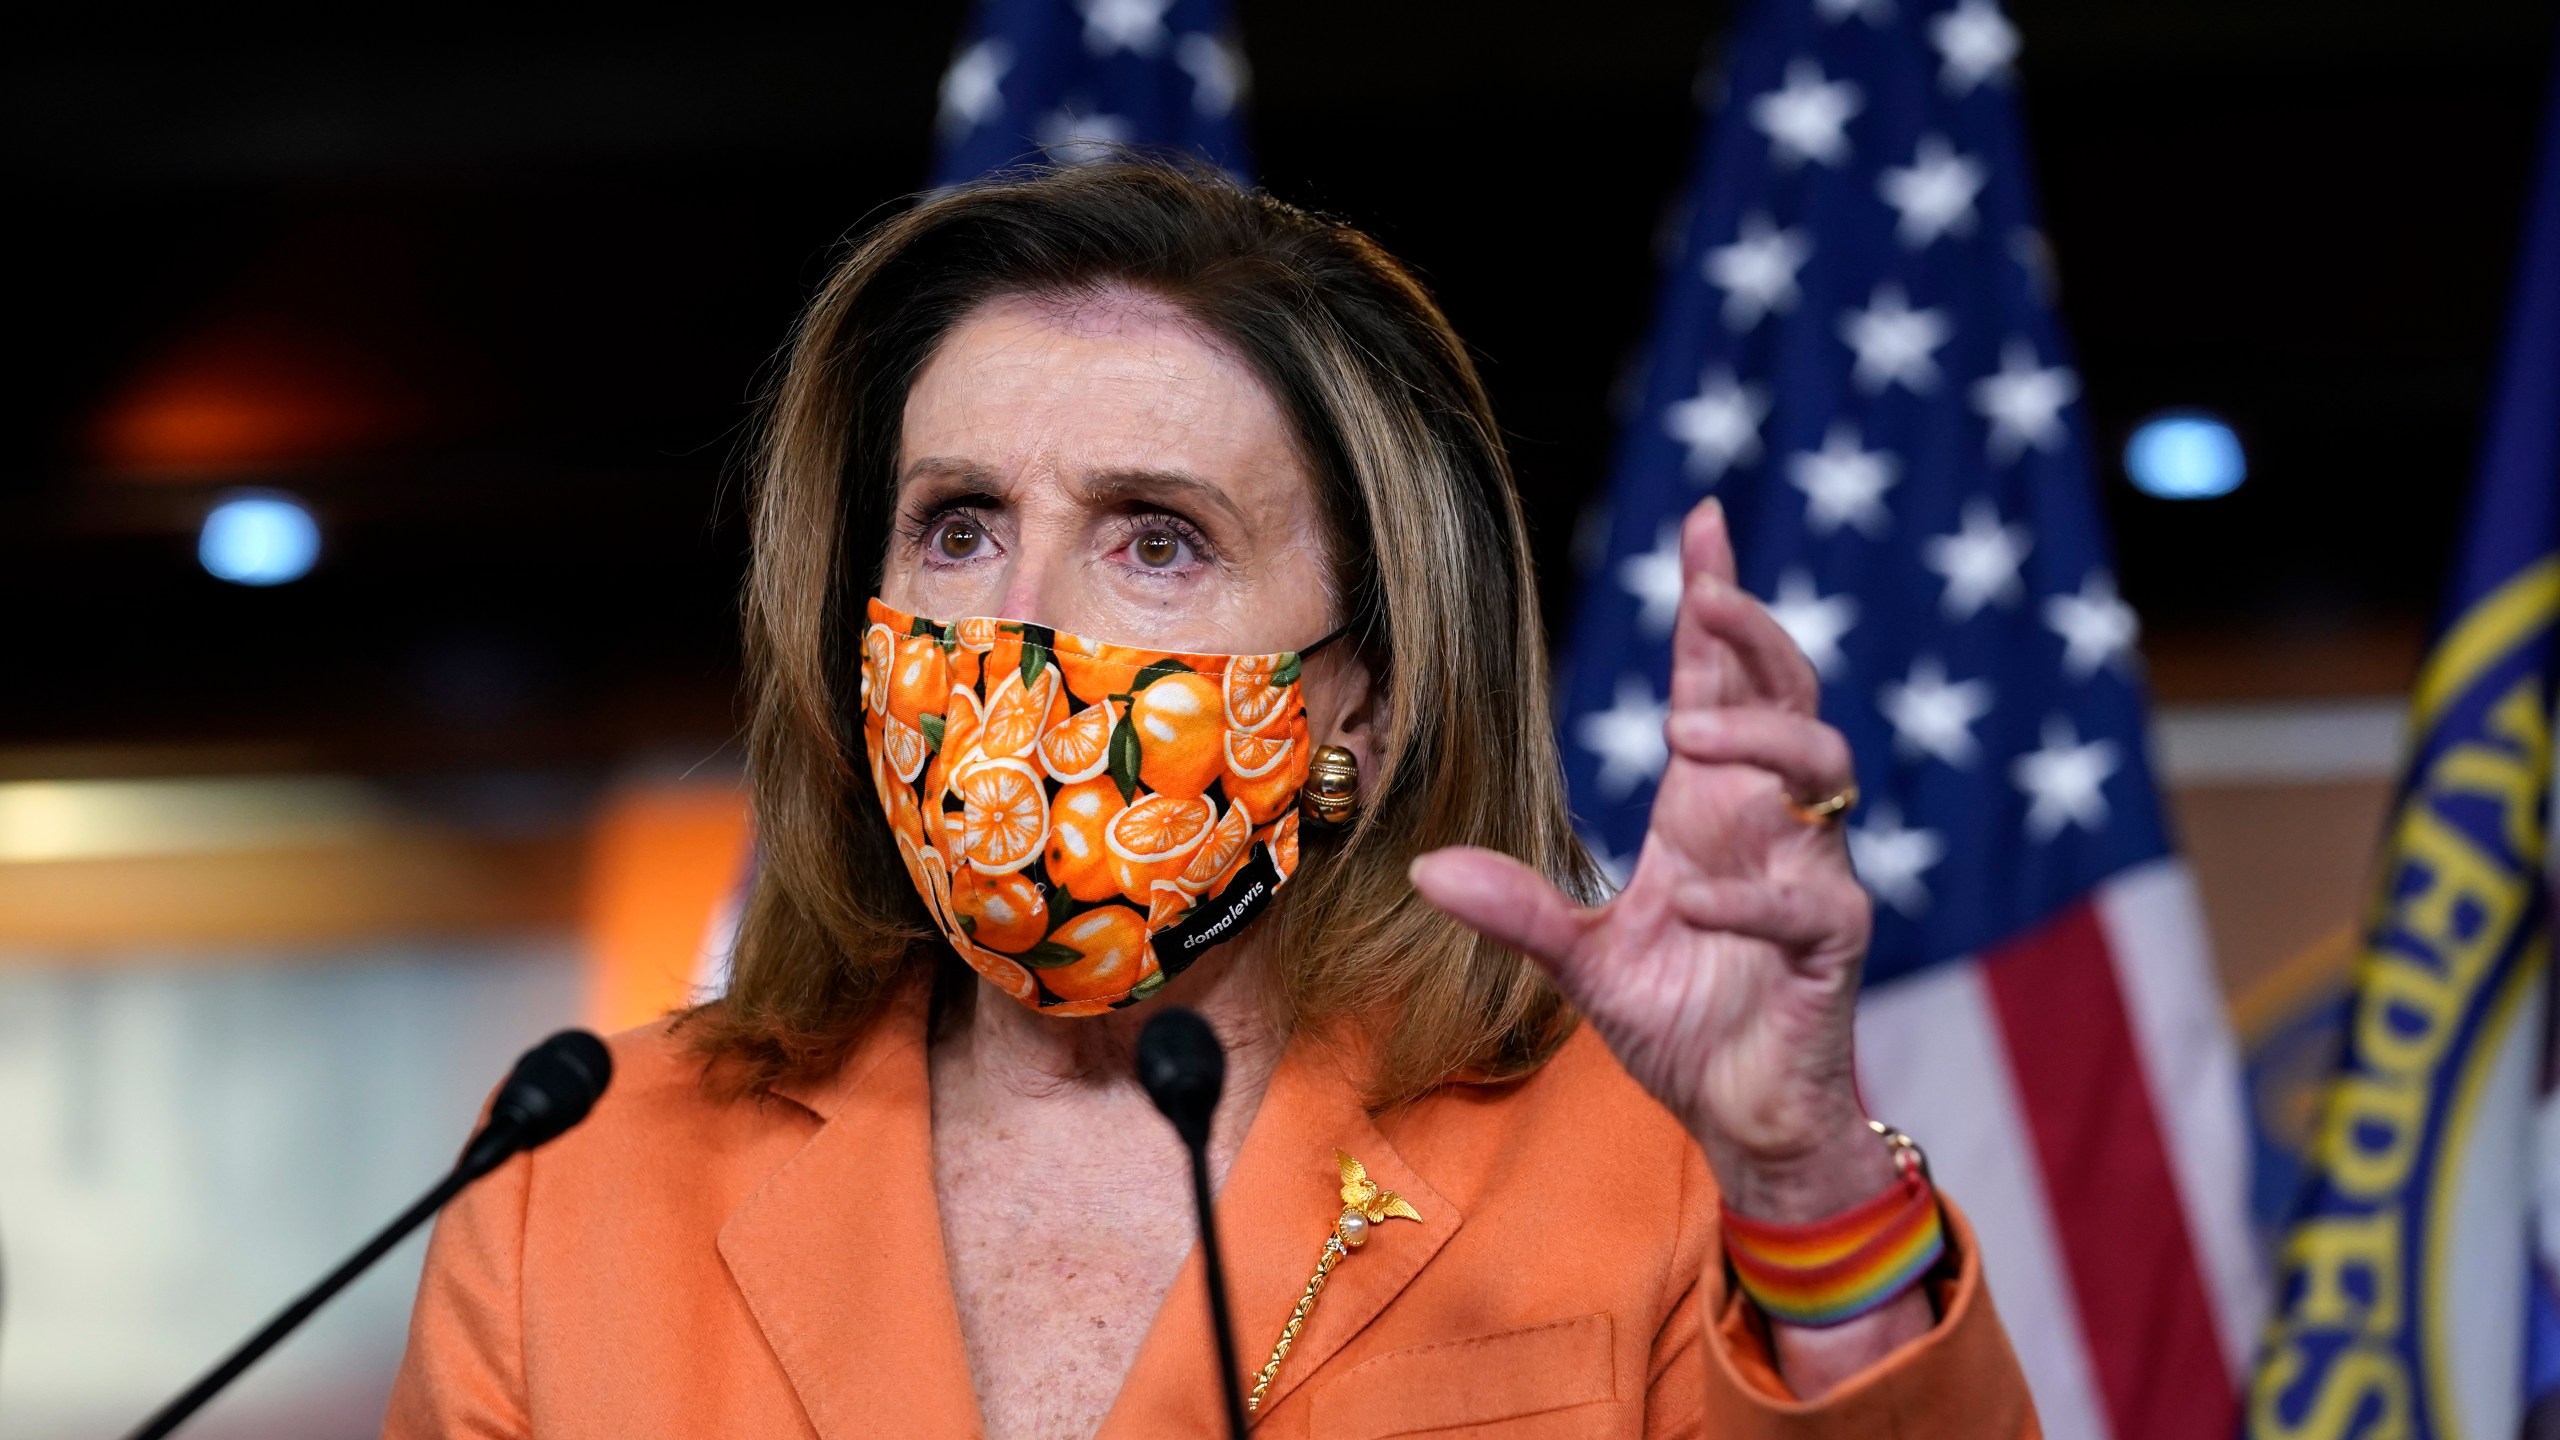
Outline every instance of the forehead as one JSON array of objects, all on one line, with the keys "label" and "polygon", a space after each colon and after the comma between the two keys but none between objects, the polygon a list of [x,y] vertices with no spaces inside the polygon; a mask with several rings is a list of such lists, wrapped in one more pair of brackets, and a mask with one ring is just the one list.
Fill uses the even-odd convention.
[{"label": "forehead", "polygon": [[1167,299],[1129,287],[1070,296],[1001,295],[974,308],[945,334],[910,388],[903,417],[900,471],[927,458],[960,461],[1016,479],[1031,471],[1176,470],[1222,485],[1287,481],[1308,489],[1292,426],[1267,386],[1246,359]]}]

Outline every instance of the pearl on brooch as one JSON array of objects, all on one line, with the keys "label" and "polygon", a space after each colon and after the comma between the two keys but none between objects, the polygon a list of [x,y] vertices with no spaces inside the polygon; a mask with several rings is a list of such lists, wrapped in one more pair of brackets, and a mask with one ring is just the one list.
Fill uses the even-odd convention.
[{"label": "pearl on brooch", "polygon": [[1362,1245],[1369,1238],[1370,1222],[1364,1214],[1355,1209],[1345,1209],[1338,1223],[1339,1232],[1345,1243],[1354,1247]]}]

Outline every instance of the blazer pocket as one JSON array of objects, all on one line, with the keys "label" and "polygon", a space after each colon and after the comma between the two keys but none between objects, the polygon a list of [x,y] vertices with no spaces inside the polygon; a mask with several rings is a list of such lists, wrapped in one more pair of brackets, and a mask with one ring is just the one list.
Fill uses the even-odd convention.
[{"label": "blazer pocket", "polygon": [[1317,1390],[1312,1399],[1312,1433],[1327,1440],[1369,1440],[1465,1426],[1480,1426],[1616,1398],[1611,1316],[1604,1312],[1504,1332],[1389,1351],[1364,1360]]}]

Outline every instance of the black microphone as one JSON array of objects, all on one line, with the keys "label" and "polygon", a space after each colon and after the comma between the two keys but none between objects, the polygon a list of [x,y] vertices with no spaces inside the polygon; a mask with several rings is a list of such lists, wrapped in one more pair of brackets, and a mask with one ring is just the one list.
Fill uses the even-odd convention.
[{"label": "black microphone", "polygon": [[553,1035],[522,1056],[492,1101],[489,1120],[466,1148],[455,1173],[478,1179],[513,1155],[545,1144],[583,1120],[610,1083],[612,1064],[609,1048],[591,1032],[567,1029]]},{"label": "black microphone", "polygon": [[522,1056],[492,1102],[490,1116],[448,1175],[384,1229],[186,1391],[167,1404],[131,1436],[129,1440],[162,1440],[458,1193],[514,1155],[550,1141],[584,1119],[610,1082],[612,1066],[609,1050],[594,1034],[581,1030],[565,1030],[550,1037]]},{"label": "black microphone", "polygon": [[1193,1010],[1170,1007],[1149,1020],[1139,1036],[1136,1055],[1137,1076],[1157,1108],[1167,1117],[1187,1148],[1220,1376],[1231,1437],[1242,1440],[1247,1429],[1208,1173],[1207,1146],[1213,1113],[1223,1086],[1225,1063],[1223,1048],[1206,1022]]}]

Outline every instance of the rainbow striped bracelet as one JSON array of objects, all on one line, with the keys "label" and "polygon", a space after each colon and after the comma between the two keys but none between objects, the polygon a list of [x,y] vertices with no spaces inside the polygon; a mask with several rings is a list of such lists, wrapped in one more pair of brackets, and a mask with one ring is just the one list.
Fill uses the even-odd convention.
[{"label": "rainbow striped bracelet", "polygon": [[1946,1252],[1944,1225],[1934,1188],[1922,1168],[1907,1167],[1893,1188],[1849,1210],[1806,1224],[1777,1224],[1722,1209],[1725,1253],[1745,1294],[1773,1321],[1808,1327],[1837,1326],[1881,1307],[1917,1283]]}]

